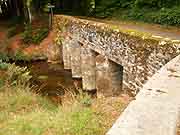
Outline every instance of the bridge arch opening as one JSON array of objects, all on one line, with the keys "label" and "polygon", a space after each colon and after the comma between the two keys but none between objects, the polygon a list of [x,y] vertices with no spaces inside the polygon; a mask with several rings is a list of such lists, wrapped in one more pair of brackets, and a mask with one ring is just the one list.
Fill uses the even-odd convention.
[{"label": "bridge arch opening", "polygon": [[115,96],[120,95],[123,91],[123,66],[120,65],[110,60],[105,56],[101,55],[98,55],[96,58],[96,80],[97,94],[100,96]]}]

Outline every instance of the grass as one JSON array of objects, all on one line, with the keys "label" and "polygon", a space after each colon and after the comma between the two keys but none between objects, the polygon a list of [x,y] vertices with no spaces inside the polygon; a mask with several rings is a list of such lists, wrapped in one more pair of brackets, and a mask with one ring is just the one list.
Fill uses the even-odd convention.
[{"label": "grass", "polygon": [[104,132],[101,126],[99,119],[101,116],[96,115],[91,108],[85,107],[81,104],[77,102],[72,104],[68,106],[57,106],[47,99],[38,95],[29,92],[28,87],[27,90],[16,89],[18,88],[13,89],[11,88],[5,92],[1,92],[0,95],[1,96],[0,101],[0,135],[4,135],[5,132],[8,135],[26,135],[24,134],[31,135],[61,135],[100,135]]},{"label": "grass", "polygon": [[[109,98],[108,100],[104,98],[98,99],[92,99],[86,94],[81,93],[78,95],[73,94],[72,92],[68,92],[62,97],[63,103],[60,105],[55,104],[50,100],[46,97],[43,97],[33,92],[33,87],[30,87],[28,81],[30,77],[27,69],[22,69],[18,67],[11,69],[16,65],[9,65],[5,75],[9,75],[8,79],[4,79],[4,85],[0,89],[0,135],[104,135],[107,131],[112,125],[112,124],[119,115],[121,111],[125,108],[126,104],[119,99]],[[13,84],[15,76],[18,83]],[[24,77],[26,81],[22,83],[22,77]],[[17,75],[22,76],[17,78]]]},{"label": "grass", "polygon": [[[66,135],[78,135],[82,134],[86,135],[91,134],[100,134],[101,130],[101,129],[97,127],[99,126],[94,118],[93,113],[90,109],[86,108],[83,108],[77,105],[76,106],[74,105],[68,108],[56,107],[51,103],[49,101],[47,104],[47,99],[43,99],[42,97],[31,94],[33,93],[26,92],[22,94],[14,92],[5,96],[6,100],[6,102],[0,106],[2,107],[0,108],[4,108],[1,112],[0,126],[1,130],[0,131],[0,135],[5,133],[8,135],[22,135],[26,134],[31,135],[41,135],[46,134],[61,135],[65,134]],[[2,103],[5,101],[2,101],[5,98],[2,98],[1,101]],[[13,96],[11,100],[9,96]]]}]

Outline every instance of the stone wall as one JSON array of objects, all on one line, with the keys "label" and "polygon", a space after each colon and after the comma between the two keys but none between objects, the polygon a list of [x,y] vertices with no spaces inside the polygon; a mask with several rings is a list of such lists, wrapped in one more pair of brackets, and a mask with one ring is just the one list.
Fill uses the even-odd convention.
[{"label": "stone wall", "polygon": [[54,16],[54,29],[57,33],[57,38],[63,40],[63,36],[67,37],[68,36],[79,42],[81,42],[84,46],[89,48],[115,62],[123,66],[123,83],[126,88],[136,91],[135,93],[142,87],[144,83],[164,65],[180,53],[180,41],[174,40],[166,39],[149,34],[130,30],[124,30],[119,27],[114,25],[101,23],[89,20],[86,20],[68,16],[60,15]]},{"label": "stone wall", "polygon": [[128,106],[120,116],[112,127],[108,132],[107,135],[177,135],[177,132],[180,120],[180,97],[179,99],[180,91],[180,55],[169,62],[164,66],[145,83],[143,87],[132,102]]}]

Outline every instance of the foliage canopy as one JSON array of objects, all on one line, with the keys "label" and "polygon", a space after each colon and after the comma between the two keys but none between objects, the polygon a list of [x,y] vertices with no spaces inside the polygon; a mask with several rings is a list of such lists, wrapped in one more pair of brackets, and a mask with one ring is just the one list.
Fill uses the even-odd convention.
[{"label": "foliage canopy", "polygon": [[180,20],[179,15],[180,0],[1,0],[0,5],[0,17],[3,16],[9,17],[9,15],[14,16],[22,16],[26,19],[25,20],[30,22],[31,23],[33,16],[34,16],[45,11],[48,11],[47,6],[48,3],[55,5],[54,12],[57,13],[63,13],[77,15],[82,15],[98,17],[109,17],[113,16],[119,18],[125,18],[144,21],[149,22],[172,25],[179,25]]}]

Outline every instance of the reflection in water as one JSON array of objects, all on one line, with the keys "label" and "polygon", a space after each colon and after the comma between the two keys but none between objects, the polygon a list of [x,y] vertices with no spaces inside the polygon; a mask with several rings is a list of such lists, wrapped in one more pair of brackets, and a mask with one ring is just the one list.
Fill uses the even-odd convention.
[{"label": "reflection in water", "polygon": [[72,76],[71,71],[64,70],[62,64],[49,64],[46,62],[34,62],[29,65],[28,66],[31,71],[33,78],[33,84],[37,85],[40,93],[44,94],[42,95],[55,96],[62,96],[65,92],[66,89],[71,90],[75,90],[82,87],[81,79],[72,79]]}]

